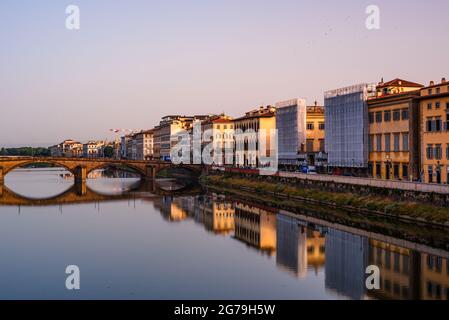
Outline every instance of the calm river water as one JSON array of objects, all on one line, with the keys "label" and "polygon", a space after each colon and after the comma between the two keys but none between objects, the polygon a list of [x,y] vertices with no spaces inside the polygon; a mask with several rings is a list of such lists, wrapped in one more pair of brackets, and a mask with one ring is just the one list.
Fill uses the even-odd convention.
[{"label": "calm river water", "polygon": [[[284,211],[215,194],[190,196],[159,196],[139,187],[139,179],[120,175],[106,177],[104,173],[98,172],[88,180],[85,190],[72,189],[73,179],[64,169],[19,169],[7,175],[0,194],[0,299],[272,299],[447,299],[449,295],[449,252],[430,244],[361,229],[304,215],[297,215]],[[367,290],[365,284],[365,268],[370,265],[377,265],[381,272],[381,290]],[[70,291],[65,287],[67,265],[77,265],[80,270],[80,290]]]}]

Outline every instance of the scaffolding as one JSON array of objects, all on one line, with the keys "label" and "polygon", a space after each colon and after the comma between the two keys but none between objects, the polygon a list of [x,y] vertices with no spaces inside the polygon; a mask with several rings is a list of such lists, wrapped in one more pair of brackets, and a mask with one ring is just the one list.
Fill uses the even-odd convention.
[{"label": "scaffolding", "polygon": [[368,114],[367,99],[375,94],[376,90],[376,84],[361,84],[330,91],[324,93],[325,107],[325,148],[328,155],[328,167],[357,168],[366,168],[368,164]]},{"label": "scaffolding", "polygon": [[306,140],[306,113],[307,111],[305,99],[294,99],[291,100],[280,102],[276,104],[276,127],[278,134],[278,152],[279,164],[288,165],[298,165],[298,153],[301,149],[301,146],[305,144]]}]

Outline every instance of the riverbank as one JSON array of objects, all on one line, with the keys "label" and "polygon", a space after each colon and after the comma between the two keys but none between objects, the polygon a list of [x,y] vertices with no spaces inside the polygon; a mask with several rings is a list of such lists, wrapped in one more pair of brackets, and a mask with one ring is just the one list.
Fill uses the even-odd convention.
[{"label": "riverbank", "polygon": [[204,186],[217,188],[223,191],[238,194],[244,193],[245,197],[249,197],[255,200],[262,200],[275,203],[289,201],[290,204],[299,203],[307,203],[334,208],[339,208],[360,214],[362,216],[366,214],[392,218],[398,220],[424,223],[437,226],[449,227],[449,208],[438,207],[422,203],[406,201],[398,201],[389,197],[385,197],[377,195],[359,195],[347,192],[331,192],[306,188],[274,181],[270,181],[257,178],[241,177],[237,175],[227,174],[214,174],[216,175],[203,176],[201,180]]}]

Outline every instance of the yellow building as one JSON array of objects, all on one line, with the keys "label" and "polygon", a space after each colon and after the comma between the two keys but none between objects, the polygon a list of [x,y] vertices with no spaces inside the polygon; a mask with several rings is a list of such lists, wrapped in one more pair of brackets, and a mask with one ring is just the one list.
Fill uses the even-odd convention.
[{"label": "yellow building", "polygon": [[421,148],[421,177],[424,182],[431,183],[449,183],[449,102],[449,81],[443,78],[440,84],[431,83],[428,87],[422,88],[419,100],[420,102],[420,114],[421,128],[420,132]]},{"label": "yellow building", "polygon": [[448,259],[438,256],[431,255],[426,253],[421,253],[421,300],[449,300],[449,263]]},{"label": "yellow building", "polygon": [[235,221],[234,219],[235,227],[235,238],[240,240],[253,247],[271,256],[276,252],[276,214],[267,210],[247,204],[241,203],[237,203],[235,206]]},{"label": "yellow building", "polygon": [[[250,132],[258,133],[263,130],[266,134],[266,139],[265,143],[267,152],[266,155],[270,156],[272,152],[270,140],[270,133],[272,129],[276,129],[275,107],[271,106],[267,106],[247,112],[245,116],[234,120],[234,131],[236,140],[235,153],[235,157],[236,165],[240,167],[250,167],[255,168],[259,166],[258,151],[259,143],[257,142],[257,138],[251,137]],[[241,144],[237,141],[242,141]]]},{"label": "yellow building", "polygon": [[369,290],[367,295],[382,299],[418,299],[419,290],[419,279],[414,279],[419,272],[420,258],[418,254],[411,250],[384,242],[372,239],[369,239],[369,264],[374,265],[379,267],[381,277],[380,290]]},{"label": "yellow building", "polygon": [[307,238],[306,242],[307,254],[307,264],[315,270],[317,273],[319,269],[325,265],[325,235],[320,232],[321,231],[315,230],[307,229]]},{"label": "yellow building", "polygon": [[305,149],[303,155],[304,160],[306,160],[308,165],[315,166],[325,166],[326,162],[326,157],[324,153],[325,149],[325,121],[324,106],[318,106],[316,101],[314,106],[307,106],[306,119],[306,142]]},{"label": "yellow building", "polygon": [[369,149],[369,172],[372,177],[381,179],[392,180],[418,180],[420,168],[419,163],[419,103],[417,99],[420,94],[420,90],[423,86],[419,84],[399,79],[396,79],[386,83],[380,82],[376,88],[376,96],[367,100],[368,105],[369,135],[368,141]]},{"label": "yellow building", "polygon": [[[202,135],[203,136],[202,143],[202,150],[209,145],[213,146],[214,150],[210,153],[215,165],[233,164],[234,132],[234,124],[232,118],[223,114],[215,116],[212,116],[201,123]],[[206,137],[204,132],[209,132],[210,136]],[[203,140],[207,137],[208,141]],[[218,154],[214,152],[218,150]]]},{"label": "yellow building", "polygon": [[230,202],[220,201],[211,199],[207,199],[199,204],[199,208],[202,214],[202,221],[206,229],[216,234],[226,235],[233,231],[234,231],[234,214],[235,212],[233,204]]}]

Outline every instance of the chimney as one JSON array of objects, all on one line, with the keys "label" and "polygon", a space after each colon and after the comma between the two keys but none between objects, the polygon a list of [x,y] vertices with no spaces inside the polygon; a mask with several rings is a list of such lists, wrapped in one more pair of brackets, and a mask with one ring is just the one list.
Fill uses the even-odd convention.
[{"label": "chimney", "polygon": [[435,84],[434,81],[430,81],[430,86],[433,86]]},{"label": "chimney", "polygon": [[444,76],[441,81],[441,83],[446,83],[446,79]]}]

